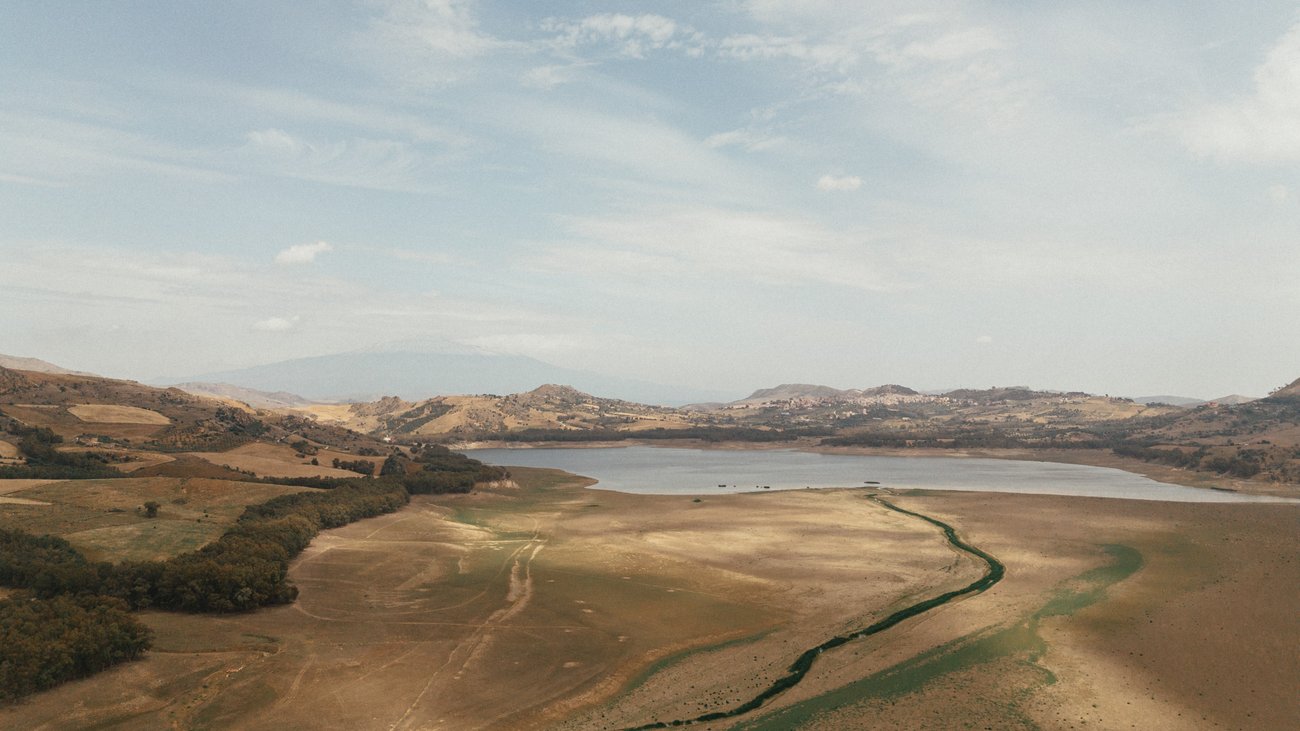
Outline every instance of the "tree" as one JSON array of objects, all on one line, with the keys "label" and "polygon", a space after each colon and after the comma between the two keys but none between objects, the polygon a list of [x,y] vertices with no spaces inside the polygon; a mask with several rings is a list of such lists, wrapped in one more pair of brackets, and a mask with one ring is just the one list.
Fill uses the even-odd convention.
[{"label": "tree", "polygon": [[161,507],[159,503],[151,500],[144,503],[143,506],[145,517],[149,518],[153,518],[157,517],[160,507]]}]

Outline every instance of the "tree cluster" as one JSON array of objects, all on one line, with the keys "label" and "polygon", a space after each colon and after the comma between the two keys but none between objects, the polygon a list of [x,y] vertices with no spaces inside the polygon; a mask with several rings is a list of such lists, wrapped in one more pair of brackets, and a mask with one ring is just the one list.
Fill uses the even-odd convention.
[{"label": "tree cluster", "polygon": [[22,596],[0,601],[0,703],[9,702],[28,694],[49,688],[68,680],[88,676],[118,663],[138,658],[149,646],[151,631],[130,616],[124,602],[101,596],[63,596],[46,599]]},{"label": "tree cluster", "polygon": [[0,585],[27,590],[23,596],[0,602],[0,701],[10,700],[139,656],[149,645],[149,631],[128,615],[127,610],[149,607],[194,612],[234,612],[293,601],[298,590],[287,581],[288,562],[306,547],[318,531],[399,509],[410,497],[398,482],[355,480],[331,490],[285,495],[247,509],[237,523],[217,540],[200,549],[159,562],[90,563],[64,539],[0,529]]},{"label": "tree cluster", "polygon": [[368,460],[341,460],[335,457],[332,461],[332,466],[336,469],[341,469],[350,471],[367,476],[373,475],[376,466],[375,462]]},{"label": "tree cluster", "polygon": [[26,458],[28,464],[0,467],[0,479],[81,479],[101,477],[121,476],[121,473],[108,466],[99,455],[89,453],[61,452],[55,446],[63,442],[63,438],[46,427],[29,427],[11,421],[6,430],[20,438],[18,447]]}]

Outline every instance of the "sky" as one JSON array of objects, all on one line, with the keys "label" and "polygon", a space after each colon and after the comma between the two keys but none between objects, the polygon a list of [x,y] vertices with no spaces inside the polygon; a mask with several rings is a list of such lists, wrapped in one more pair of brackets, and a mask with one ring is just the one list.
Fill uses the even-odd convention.
[{"label": "sky", "polygon": [[181,376],[413,340],[530,356],[565,367],[740,394],[786,381],[857,387],[896,382],[921,389],[1015,385],[1127,395],[1261,395],[1300,376],[1300,8],[1293,2],[924,2],[729,0],[720,2],[186,1],[46,2],[6,3],[0,14],[0,351],[123,378]]}]

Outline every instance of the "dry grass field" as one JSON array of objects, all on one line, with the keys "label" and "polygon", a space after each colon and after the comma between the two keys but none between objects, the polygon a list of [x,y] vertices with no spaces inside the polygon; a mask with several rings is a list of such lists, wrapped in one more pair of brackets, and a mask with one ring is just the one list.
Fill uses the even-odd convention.
[{"label": "dry grass field", "polygon": [[[692,717],[743,702],[780,674],[802,650],[980,576],[983,564],[949,546],[935,526],[867,501],[863,490],[798,491],[709,497],[641,496],[582,489],[583,481],[550,471],[517,469],[518,488],[485,489],[466,496],[417,497],[407,509],[321,534],[290,570],[302,593],[295,605],[222,617],[154,613],[142,615],[158,634],[149,657],[0,710],[0,727],[43,729],[85,728],[396,729],[615,729]],[[1300,673],[1293,645],[1300,628],[1293,602],[1300,571],[1294,548],[1300,512],[1295,505],[1212,505],[969,493],[911,493],[888,498],[903,508],[938,517],[1007,565],[1006,578],[994,587],[823,654],[803,682],[753,714],[693,728],[832,729],[1097,728],[1276,729],[1300,727],[1294,692]],[[66,482],[22,492],[49,497]]]},{"label": "dry grass field", "polygon": [[189,454],[215,464],[235,469],[251,471],[259,477],[310,477],[314,476],[337,477],[358,477],[357,473],[331,467],[333,457],[348,460],[364,459],[378,463],[384,458],[362,457],[352,454],[324,450],[314,456],[320,464],[310,465],[310,457],[299,457],[292,447],[255,442],[223,452],[198,452]]},{"label": "dry grass field", "polygon": [[155,411],[138,407],[119,405],[84,404],[67,407],[68,412],[85,422],[123,424],[166,425],[172,423],[169,418]]},{"label": "dry grass field", "polygon": [[[43,480],[0,480],[0,494],[7,500],[0,500],[0,526],[40,534],[46,533],[64,537],[91,560],[123,561],[159,559],[195,549],[218,537],[242,512],[245,507],[301,488],[196,478],[154,477],[57,481]],[[153,500],[161,505],[157,518],[145,518],[141,509],[144,502]]]}]

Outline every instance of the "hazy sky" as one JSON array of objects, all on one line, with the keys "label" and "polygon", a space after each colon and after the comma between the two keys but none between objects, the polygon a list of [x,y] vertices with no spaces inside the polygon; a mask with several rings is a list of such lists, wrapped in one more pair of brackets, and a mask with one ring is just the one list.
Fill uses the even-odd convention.
[{"label": "hazy sky", "polygon": [[190,374],[414,338],[440,339],[628,377],[736,392],[793,380],[845,387],[895,382],[922,388],[1019,384],[1117,394],[1260,395],[1300,375],[1300,10],[1294,2],[908,2],[732,0],[721,2],[60,2],[6,3],[0,13],[0,351],[127,378]]}]

